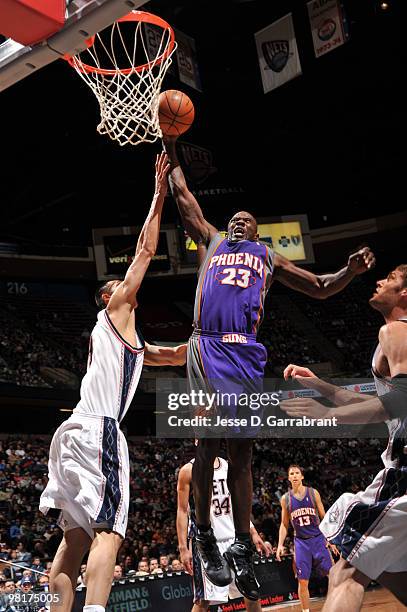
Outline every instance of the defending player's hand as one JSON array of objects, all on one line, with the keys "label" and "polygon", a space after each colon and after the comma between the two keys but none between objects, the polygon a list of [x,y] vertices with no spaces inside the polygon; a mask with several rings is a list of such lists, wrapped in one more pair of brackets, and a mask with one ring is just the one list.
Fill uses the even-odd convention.
[{"label": "defending player's hand", "polygon": [[327,541],[327,545],[326,543],[327,548],[329,548],[334,555],[336,557],[340,557],[340,553],[336,546]]},{"label": "defending player's hand", "polygon": [[180,560],[183,565],[186,572],[192,576],[193,576],[192,557],[192,552],[190,548],[186,548],[181,551],[180,549]]},{"label": "defending player's hand", "polygon": [[375,264],[375,257],[373,253],[368,246],[354,253],[349,257],[348,262],[348,267],[353,273],[357,274],[361,274],[373,268]]},{"label": "defending player's hand", "polygon": [[290,416],[295,417],[299,417],[304,416],[316,418],[324,418],[331,409],[310,398],[292,398],[294,399],[285,400],[280,404],[280,408]]},{"label": "defending player's hand", "polygon": [[252,535],[252,540],[254,547],[255,545],[256,550],[259,555],[264,555],[267,557],[269,557],[272,551],[272,548],[270,543],[263,540],[258,533]]},{"label": "defending player's hand", "polygon": [[285,547],[280,545],[277,547],[276,556],[276,560],[280,562],[282,560],[281,557],[285,555]]},{"label": "defending player's hand", "polygon": [[313,378],[317,378],[316,376],[309,368],[293,364],[289,364],[285,369],[283,375],[285,380],[288,380],[291,376],[291,378],[304,377]]},{"label": "defending player's hand", "polygon": [[166,196],[168,190],[168,186],[167,175],[170,168],[170,164],[168,159],[168,155],[164,152],[157,155],[155,165],[155,194],[157,195]]}]

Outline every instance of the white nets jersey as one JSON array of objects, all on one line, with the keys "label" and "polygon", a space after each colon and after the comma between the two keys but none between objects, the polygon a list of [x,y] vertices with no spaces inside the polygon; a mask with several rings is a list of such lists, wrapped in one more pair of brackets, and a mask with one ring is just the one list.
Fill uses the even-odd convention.
[{"label": "white nets jersey", "polygon": [[73,412],[110,417],[116,419],[120,422],[126,414],[134,395],[141,375],[144,355],[144,343],[141,337],[136,332],[137,346],[132,346],[122,338],[114,326],[105,309],[98,313],[97,322],[91,334],[90,341],[87,372],[82,381],[80,392],[81,399]]},{"label": "white nets jersey", "polygon": [[[217,457],[214,469],[212,495],[210,513],[210,523],[214,533],[215,537],[218,542],[229,540],[234,540],[235,536],[235,531],[233,519],[233,514],[231,500],[231,496],[227,485],[228,467],[228,463],[225,459]],[[195,461],[191,459],[191,464]]]},{"label": "white nets jersey", "polygon": [[[397,418],[386,421],[389,432],[389,438],[388,445],[381,457],[386,468],[397,467],[398,463],[397,458],[392,458],[395,441],[400,434],[402,434],[407,424],[401,418]],[[373,356],[372,363],[372,371],[378,396],[381,396],[391,391],[393,386],[390,380],[385,377],[380,375],[376,368],[377,357],[380,349],[380,345],[378,345]],[[407,318],[401,318],[398,320],[403,321],[407,324]]]}]

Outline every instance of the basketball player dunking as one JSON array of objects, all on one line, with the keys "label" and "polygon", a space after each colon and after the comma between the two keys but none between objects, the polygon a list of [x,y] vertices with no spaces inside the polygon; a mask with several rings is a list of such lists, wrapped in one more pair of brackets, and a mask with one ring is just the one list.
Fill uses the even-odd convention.
[{"label": "basketball player dunking", "polygon": [[306,487],[303,483],[304,476],[301,466],[293,464],[288,467],[288,478],[292,489],[281,498],[282,511],[278,545],[276,557],[280,562],[290,521],[294,531],[294,540],[295,552],[294,559],[298,581],[298,592],[303,612],[309,612],[309,591],[308,586],[312,568],[321,576],[327,576],[333,564],[331,556],[327,549],[326,540],[319,528],[320,521],[324,518],[325,512],[319,492],[311,487]]},{"label": "basketball player dunking", "polygon": [[330,571],[328,597],[323,608],[324,612],[357,612],[361,609],[365,588],[372,579],[389,589],[403,604],[407,605],[407,365],[407,265],[400,265],[383,280],[378,281],[376,291],[370,300],[370,305],[383,315],[385,322],[379,333],[379,342],[372,361],[372,370],[378,397],[367,396],[340,388],[320,380],[307,368],[291,365],[285,369],[285,378],[292,376],[306,387],[315,389],[339,407],[329,409],[312,399],[300,398],[285,401],[280,406],[291,416],[336,417],[339,423],[360,424],[386,421],[389,429],[389,443],[382,457],[385,469],[380,472],[366,490],[354,494],[344,493],[328,511],[320,526],[321,531],[341,551],[341,558]]},{"label": "basketball player dunking", "polygon": [[[241,596],[233,581],[229,586],[220,587],[214,586],[208,579],[202,570],[201,561],[197,553],[195,540],[196,532],[196,527],[193,498],[191,494],[192,470],[194,459],[181,468],[178,477],[177,494],[178,498],[177,507],[177,525],[178,543],[182,562],[187,572],[193,576],[194,596],[194,604],[192,612],[206,612],[211,605],[220,604]],[[224,458],[216,457],[214,464],[214,475],[212,489],[210,516],[211,527],[220,550],[225,552],[234,540],[235,535],[231,497],[227,485],[228,463]],[[264,552],[267,557],[271,554],[271,545],[263,542],[254,526],[251,523],[250,532],[252,542],[259,554]],[[250,612],[261,612],[261,605],[259,600],[253,601],[245,598],[246,609]]]},{"label": "basketball player dunking", "polygon": [[51,592],[60,594],[61,604],[55,609],[61,612],[69,612],[72,606],[80,565],[85,554],[89,551],[86,573],[86,612],[104,612],[111,587],[116,556],[126,532],[129,501],[129,460],[126,440],[119,426],[127,411],[134,395],[144,362],[149,365],[182,365],[186,359],[186,345],[172,348],[153,346],[144,343],[135,326],[135,312],[138,290],[157,247],[161,215],[167,188],[167,173],[169,168],[166,155],[157,156],[155,193],[149,213],[139,238],[134,259],[123,281],[111,280],[97,292],[97,304],[102,307],[91,335],[87,372],[81,384],[81,398],[71,417],[60,426],[52,439],[49,458],[49,482],[41,496],[40,509],[44,514],[58,510],[59,523],[64,535],[52,565],[50,577]]},{"label": "basketball player dunking", "polygon": [[[374,257],[369,249],[365,248],[350,256],[347,265],[337,273],[319,276],[298,267],[259,241],[256,219],[249,213],[241,211],[235,214],[229,222],[227,239],[223,239],[216,228],[207,222],[197,201],[188,188],[176,154],[176,138],[166,136],[163,141],[171,163],[169,183],[188,235],[206,251],[206,258],[200,269],[195,305],[194,330],[188,346],[187,370],[191,388],[196,387],[196,380],[213,391],[251,395],[252,391],[260,392],[267,356],[266,348],[257,342],[256,335],[261,322],[264,299],[273,279],[278,280],[292,288],[321,299],[339,292],[357,275],[373,267]],[[214,459],[218,454],[220,438],[201,438],[193,468],[192,480],[197,522],[197,546],[206,575],[217,587],[229,584],[232,578],[228,564],[235,572],[237,586],[245,597],[257,600],[259,586],[254,576],[249,528],[252,500],[252,480],[251,473],[252,439],[258,431],[248,429],[243,433],[239,430],[227,440],[229,468],[228,485],[233,503],[236,540],[225,553],[227,564],[220,554],[210,527],[210,506]],[[238,406],[221,407],[222,416],[235,417]]]}]

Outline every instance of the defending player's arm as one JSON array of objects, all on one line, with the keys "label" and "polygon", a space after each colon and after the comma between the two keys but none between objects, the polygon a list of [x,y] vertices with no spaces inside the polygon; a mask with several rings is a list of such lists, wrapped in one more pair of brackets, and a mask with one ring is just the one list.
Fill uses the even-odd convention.
[{"label": "defending player's arm", "polygon": [[405,418],[407,414],[407,325],[402,322],[396,321],[382,327],[379,334],[379,339],[381,348],[388,361],[392,378],[393,390],[386,394],[376,398],[370,397],[367,401],[334,408],[328,408],[310,398],[296,398],[282,402],[280,406],[289,416],[298,417],[303,415],[316,418],[336,418],[339,424],[360,424],[377,423],[396,418]]},{"label": "defending player's arm", "polygon": [[347,286],[355,276],[363,273],[372,268],[375,263],[375,258],[368,246],[349,256],[348,264],[336,273],[321,275],[317,275],[307,270],[297,267],[294,263],[277,253],[274,254],[274,279],[293,289],[300,291],[312,297],[319,299],[324,299],[337,293]]},{"label": "defending player's arm", "polygon": [[287,536],[289,524],[289,516],[288,509],[286,503],[286,494],[281,499],[281,507],[282,511],[281,516],[281,521],[279,531],[279,537],[277,549],[276,554],[276,559],[281,562],[281,557],[284,552],[284,543]]},{"label": "defending player's arm", "polygon": [[120,332],[127,324],[131,312],[137,305],[136,296],[151,260],[155,253],[157,248],[161,218],[164,200],[167,192],[167,174],[169,170],[168,158],[164,152],[157,156],[155,167],[156,171],[155,178],[155,191],[149,212],[138,240],[135,257],[128,269],[124,279],[115,290],[109,302],[107,309],[110,316]]},{"label": "defending player's arm", "polygon": [[144,359],[144,364],[150,366],[182,366],[186,364],[187,346],[188,345],[184,344],[174,347],[169,347],[149,344],[145,342]]},{"label": "defending player's arm", "polygon": [[353,403],[362,402],[371,399],[369,395],[348,390],[324,381],[316,376],[309,368],[293,364],[289,364],[285,369],[283,374],[285,381],[292,377],[305,387],[310,389],[314,389],[337,406],[341,406]]},{"label": "defending player's arm", "polygon": [[193,575],[192,561],[192,553],[188,545],[188,509],[191,483],[192,479],[192,464],[189,463],[183,466],[180,471],[178,476],[177,491],[177,511],[176,524],[179,550],[180,554],[180,559],[183,564],[186,571],[191,575]]},{"label": "defending player's arm", "polygon": [[207,222],[197,201],[193,194],[189,190],[177,156],[176,147],[176,137],[171,137],[165,136],[163,142],[170,161],[171,166],[169,174],[169,181],[171,192],[177,204],[182,220],[184,228],[190,237],[197,243],[208,245],[212,237],[219,231],[213,226]]}]

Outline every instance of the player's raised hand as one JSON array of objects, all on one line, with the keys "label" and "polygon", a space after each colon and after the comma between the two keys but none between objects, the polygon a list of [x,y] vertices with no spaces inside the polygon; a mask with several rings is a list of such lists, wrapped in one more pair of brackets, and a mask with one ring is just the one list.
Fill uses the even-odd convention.
[{"label": "player's raised hand", "polygon": [[276,560],[280,562],[282,560],[281,557],[284,556],[285,552],[285,547],[281,545],[280,544],[277,548],[276,555]]},{"label": "player's raised hand", "polygon": [[294,399],[285,400],[281,402],[279,407],[290,416],[297,417],[305,416],[315,418],[324,418],[331,409],[310,398],[292,398]]},{"label": "player's raised hand", "polygon": [[316,378],[316,376],[309,368],[293,364],[289,364],[285,369],[283,373],[284,379],[287,380],[291,377],[292,378],[297,378],[297,376],[302,377],[312,377]]},{"label": "player's raised hand", "polygon": [[192,559],[192,551],[189,549],[191,548],[187,548],[180,551],[180,560],[183,565],[186,572],[192,576],[193,576]]},{"label": "player's raised hand", "polygon": [[168,155],[164,151],[157,155],[155,165],[155,194],[163,196],[167,195],[168,187],[167,176],[170,166]]},{"label": "player's raised hand", "polygon": [[350,255],[348,261],[348,267],[353,273],[357,274],[361,274],[373,268],[375,264],[375,257],[373,253],[369,247],[365,247],[354,253]]}]

